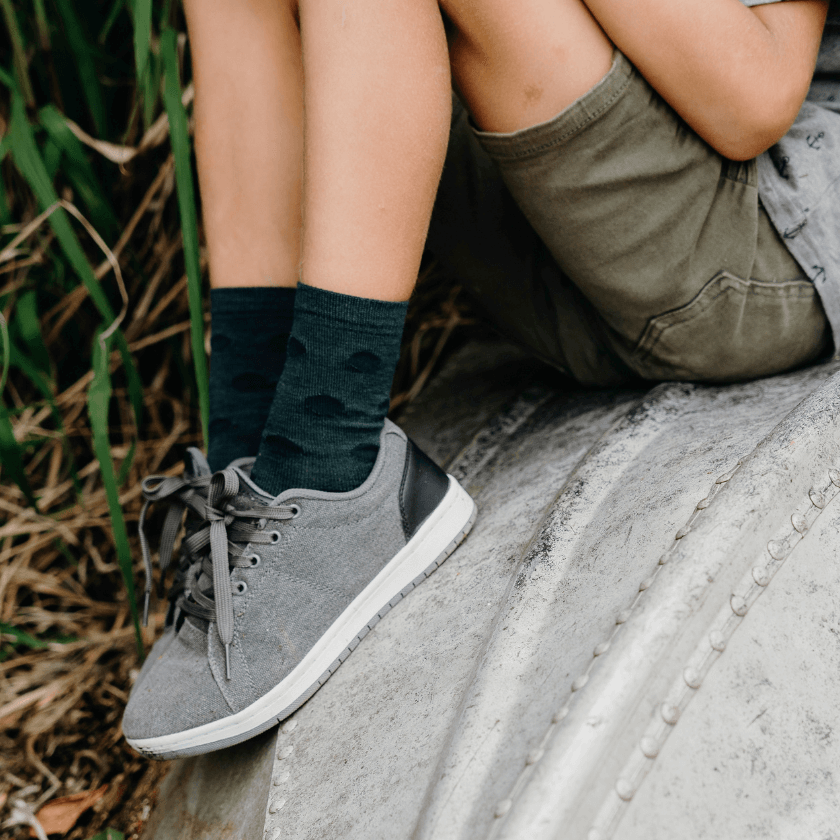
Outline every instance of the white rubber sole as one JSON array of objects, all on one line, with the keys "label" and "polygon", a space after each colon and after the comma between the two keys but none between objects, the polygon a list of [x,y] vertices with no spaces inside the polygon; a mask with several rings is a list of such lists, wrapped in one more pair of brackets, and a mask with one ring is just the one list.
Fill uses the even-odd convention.
[{"label": "white rubber sole", "polygon": [[177,733],[145,739],[126,739],[134,749],[150,757],[168,759],[200,754],[242,742],[268,729],[295,711],[321,687],[383,616],[415,587],[439,567],[464,539],[471,529],[476,517],[476,506],[472,499],[453,477],[449,476],[449,488],[441,502],[412,538],[349,605],[295,668],[275,687],[241,711],[222,719]]}]

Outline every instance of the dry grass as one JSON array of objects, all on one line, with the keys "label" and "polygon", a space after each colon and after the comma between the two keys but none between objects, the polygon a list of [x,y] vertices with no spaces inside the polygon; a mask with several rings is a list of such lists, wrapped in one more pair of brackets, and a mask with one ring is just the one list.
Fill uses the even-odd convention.
[{"label": "dry grass", "polygon": [[[70,360],[55,371],[56,403],[65,428],[62,436],[49,408],[29,380],[13,368],[5,397],[14,404],[13,426],[16,440],[24,445],[26,473],[38,497],[36,509],[28,507],[22,492],[4,475],[0,495],[0,622],[29,638],[6,632],[0,639],[0,820],[6,837],[28,837],[29,826],[9,824],[14,802],[20,801],[33,812],[50,799],[107,785],[106,794],[65,837],[82,840],[109,826],[136,837],[144,824],[166,765],[140,758],[123,742],[120,717],[139,664],[124,584],[121,580],[99,466],[92,449],[85,395],[92,375],[84,372],[67,382],[64,370],[85,371],[97,319],[82,286],[65,293],[53,292],[53,303],[41,316],[41,332],[51,358]],[[136,527],[141,501],[138,483],[146,473],[177,473],[184,447],[200,443],[196,400],[192,394],[188,304],[170,156],[159,148],[137,165],[127,164],[119,205],[124,230],[117,247],[130,302],[123,326],[144,384],[145,413],[140,430],[134,426],[117,358],[112,359],[115,393],[110,417],[111,451],[117,470],[137,448],[120,492],[136,561],[139,557]],[[394,410],[415,398],[443,357],[475,324],[456,289],[427,275],[413,301],[395,389]],[[16,292],[30,284],[30,272],[47,265],[52,241],[48,228],[40,227],[0,269],[0,299],[6,294],[8,318]],[[162,624],[162,614],[153,614],[144,637],[147,649]],[[21,225],[36,217],[35,206],[17,207]],[[101,263],[101,253],[88,241],[91,262]],[[79,485],[74,484],[68,454],[76,465]],[[74,353],[84,357],[82,366],[70,364]]]}]

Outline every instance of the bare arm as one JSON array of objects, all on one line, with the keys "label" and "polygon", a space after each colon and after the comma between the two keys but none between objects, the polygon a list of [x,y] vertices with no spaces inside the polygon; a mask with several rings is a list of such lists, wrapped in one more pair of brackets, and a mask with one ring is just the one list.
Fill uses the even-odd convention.
[{"label": "bare arm", "polygon": [[791,126],[804,100],[811,81],[828,6],[827,0],[792,0],[748,9],[738,0],[584,0],[613,43],[634,63],[645,78],[700,136],[724,156],[742,161],[756,156],[778,141]]}]

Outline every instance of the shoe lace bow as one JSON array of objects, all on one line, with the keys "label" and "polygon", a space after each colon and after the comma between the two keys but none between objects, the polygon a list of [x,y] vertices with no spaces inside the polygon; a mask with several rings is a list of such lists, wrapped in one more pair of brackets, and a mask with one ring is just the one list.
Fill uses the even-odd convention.
[{"label": "shoe lace bow", "polygon": [[266,529],[267,522],[283,521],[295,518],[299,509],[294,505],[260,505],[253,507],[234,507],[233,501],[240,493],[240,477],[236,470],[229,467],[210,476],[191,477],[149,476],[142,483],[144,503],[139,520],[139,534],[146,578],[144,605],[144,625],[147,621],[153,571],[150,551],[145,529],[148,507],[155,502],[169,505],[162,529],[158,555],[162,578],[172,560],[175,541],[184,511],[191,511],[197,523],[181,542],[179,570],[169,599],[175,599],[181,611],[216,624],[220,639],[224,646],[226,677],[230,679],[230,649],[234,628],[233,597],[238,588],[229,580],[232,569],[253,566],[260,556],[246,550],[252,545],[275,544],[280,541],[280,532]]}]

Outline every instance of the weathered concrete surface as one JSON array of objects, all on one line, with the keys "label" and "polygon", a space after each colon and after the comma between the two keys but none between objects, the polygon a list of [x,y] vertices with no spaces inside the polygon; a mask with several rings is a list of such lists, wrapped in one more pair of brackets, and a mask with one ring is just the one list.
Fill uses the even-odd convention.
[{"label": "weathered concrete surface", "polygon": [[247,840],[262,837],[270,786],[269,781],[274,758],[276,730],[261,735],[244,744],[211,754],[176,762],[164,780],[158,797],[159,805],[146,826],[144,837],[177,837],[213,840]]},{"label": "weathered concrete surface", "polygon": [[[803,541],[791,523],[792,512],[815,520],[808,490],[822,487],[826,509],[834,497],[828,467],[840,469],[839,383],[831,380],[836,363],[746,385],[714,388],[666,384],[645,392],[570,393],[555,375],[500,344],[467,347],[406,416],[404,426],[420,445],[457,475],[479,503],[479,518],[471,537],[430,579],[386,617],[316,696],[264,741],[176,764],[147,840],[202,837],[285,838],[528,838],[663,837],[692,813],[686,836],[780,836],[795,807],[774,815],[772,802],[755,806],[768,832],[714,831],[702,815],[718,801],[712,780],[726,761],[744,775],[726,745],[737,743],[739,721],[759,701],[749,675],[774,666],[773,679],[780,682],[786,666],[763,661],[754,650],[772,649],[779,662],[792,657],[806,674],[778,700],[789,705],[818,690],[824,659],[840,658],[828,612],[814,615],[811,634],[797,648],[794,630],[771,620],[777,605],[751,612],[757,594],[779,591],[763,582],[745,590],[746,616],[732,619],[731,595],[757,565],[769,576],[781,562],[768,555],[767,542],[818,544],[826,558],[837,552],[839,523],[828,511]],[[790,721],[809,720],[805,712],[773,714],[769,693],[753,731],[774,723],[763,742],[748,741],[739,755],[785,755],[772,741],[794,736]],[[795,800],[815,753],[824,750],[824,768],[838,757],[817,743],[803,751],[800,776],[777,783],[778,802]],[[234,811],[260,817],[230,819],[217,794],[233,779],[252,804]],[[814,714],[813,741],[840,722],[825,700]],[[711,632],[725,633],[725,653],[708,654]],[[825,823],[840,824],[840,803],[824,807]],[[677,726],[662,722],[663,701],[676,708]],[[747,626],[756,642],[748,653],[738,653]],[[787,769],[771,763],[762,772],[775,779]],[[782,592],[811,590],[796,577]],[[717,782],[737,805],[734,784]],[[832,579],[820,574],[827,604]],[[261,751],[271,746],[276,757],[271,767]],[[729,713],[733,722],[726,731],[715,728]]]}]

